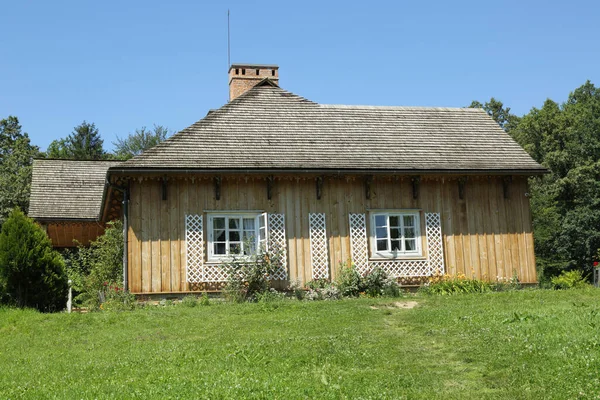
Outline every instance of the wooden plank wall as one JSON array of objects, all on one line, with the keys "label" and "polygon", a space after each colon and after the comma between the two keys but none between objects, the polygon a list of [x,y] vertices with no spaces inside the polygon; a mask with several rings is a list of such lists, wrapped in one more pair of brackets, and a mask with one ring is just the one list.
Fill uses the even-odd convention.
[{"label": "wooden plank wall", "polygon": [[533,250],[533,240],[526,177],[515,177],[510,185],[510,197],[504,198],[502,177],[470,177],[465,185],[464,199],[459,199],[458,178],[446,177],[421,177],[418,199],[413,198],[411,180],[407,177],[375,177],[371,187],[371,200],[366,199],[364,182],[361,177],[336,177],[324,179],[321,200],[316,199],[315,178],[276,177],[271,200],[267,199],[267,184],[264,177],[232,177],[222,177],[220,201],[215,199],[213,178],[183,179],[169,179],[167,186],[167,200],[162,200],[161,182],[157,180],[131,181],[129,243],[129,274],[130,290],[135,293],[177,293],[191,290],[185,279],[185,214],[203,214],[207,210],[263,210],[267,212],[285,214],[290,277],[305,282],[311,279],[308,214],[312,212],[325,212],[332,274],[334,279],[340,263],[350,259],[350,249],[348,213],[365,213],[368,209],[394,209],[417,208],[427,212],[441,212],[446,271],[452,274],[462,273],[469,277],[495,280],[497,276],[509,278],[516,274],[522,282],[533,283],[537,280]]},{"label": "wooden plank wall", "polygon": [[64,222],[58,222],[56,223],[49,223],[45,224],[47,233],[52,242],[53,247],[60,248],[65,248],[76,247],[80,244],[87,247],[91,241],[95,240],[104,233],[105,228],[104,224],[97,222],[74,222],[70,223]]}]

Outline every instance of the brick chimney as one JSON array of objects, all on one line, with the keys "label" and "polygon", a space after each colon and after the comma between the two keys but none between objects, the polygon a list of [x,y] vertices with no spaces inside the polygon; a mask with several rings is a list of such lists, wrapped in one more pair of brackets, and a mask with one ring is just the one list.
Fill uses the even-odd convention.
[{"label": "brick chimney", "polygon": [[232,64],[229,70],[229,101],[233,100],[253,87],[265,78],[268,78],[278,85],[278,66],[276,65],[239,64]]}]

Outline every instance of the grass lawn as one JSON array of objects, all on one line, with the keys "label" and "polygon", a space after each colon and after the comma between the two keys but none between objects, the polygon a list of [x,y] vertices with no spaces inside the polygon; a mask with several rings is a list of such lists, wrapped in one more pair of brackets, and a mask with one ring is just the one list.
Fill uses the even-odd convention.
[{"label": "grass lawn", "polygon": [[361,299],[330,302],[309,302],[285,301],[270,308],[260,304],[221,304],[192,308],[182,306],[154,307],[128,312],[104,312],[85,314],[42,314],[27,310],[0,309],[0,398],[211,398],[276,398],[283,399],[394,398],[508,398],[600,398],[600,289],[564,291],[539,290],[442,297],[415,296],[418,306],[412,309],[398,309],[390,299]]}]

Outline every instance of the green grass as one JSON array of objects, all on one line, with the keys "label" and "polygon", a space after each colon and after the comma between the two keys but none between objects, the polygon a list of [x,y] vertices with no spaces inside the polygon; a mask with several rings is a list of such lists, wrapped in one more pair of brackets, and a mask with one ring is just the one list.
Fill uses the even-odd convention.
[{"label": "green grass", "polygon": [[417,296],[418,308],[404,309],[389,306],[394,300],[357,299],[332,302],[305,302],[287,301],[270,310],[259,304],[216,304],[206,307],[187,308],[182,306],[156,307],[127,312],[105,312],[85,314],[41,314],[28,310],[0,309],[0,398],[276,398],[280,399],[397,398],[450,399],[479,398],[600,398],[600,289],[565,291],[526,291],[440,297]]}]

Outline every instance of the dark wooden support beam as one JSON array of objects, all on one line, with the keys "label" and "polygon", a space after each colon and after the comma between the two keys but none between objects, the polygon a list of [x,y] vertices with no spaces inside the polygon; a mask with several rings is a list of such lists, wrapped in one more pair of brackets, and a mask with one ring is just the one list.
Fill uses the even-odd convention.
[{"label": "dark wooden support beam", "polygon": [[320,200],[322,196],[323,179],[324,178],[320,176],[316,178],[316,189],[317,199]]},{"label": "dark wooden support beam", "polygon": [[512,176],[504,176],[502,179],[503,187],[503,191],[504,199],[508,199],[510,196],[510,183],[512,183]]},{"label": "dark wooden support beam", "polygon": [[465,189],[467,178],[468,177],[462,177],[458,178],[458,184],[459,198],[460,200],[464,200],[465,196]]},{"label": "dark wooden support beam", "polygon": [[366,199],[370,200],[371,198],[371,188],[373,180],[373,176],[371,175],[365,177],[365,191]]},{"label": "dark wooden support beam", "polygon": [[215,196],[216,200],[220,200],[221,194],[221,177],[219,176],[213,177],[214,183]]},{"label": "dark wooden support beam", "polygon": [[272,199],[272,195],[274,183],[274,177],[271,175],[270,174],[267,178],[267,196],[268,200],[270,200]]},{"label": "dark wooden support beam", "polygon": [[420,180],[420,176],[413,176],[412,178],[411,176],[412,187],[413,199],[417,199],[419,196]]},{"label": "dark wooden support beam", "polygon": [[167,200],[167,179],[168,178],[164,177],[162,179],[162,200],[165,201]]}]

